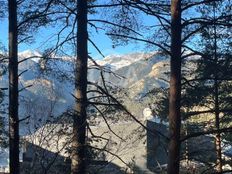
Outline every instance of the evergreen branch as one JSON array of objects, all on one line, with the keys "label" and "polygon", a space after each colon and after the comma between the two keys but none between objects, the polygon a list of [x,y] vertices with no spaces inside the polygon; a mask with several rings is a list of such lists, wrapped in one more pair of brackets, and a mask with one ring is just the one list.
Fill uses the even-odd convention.
[{"label": "evergreen branch", "polygon": [[103,113],[96,105],[92,104],[92,105],[100,114],[104,120],[104,122],[105,122],[107,126],[110,131],[111,132],[117,137],[122,140],[125,141],[125,140],[114,132],[111,128],[108,122]]},{"label": "evergreen branch", "polygon": [[184,11],[192,7],[200,5],[209,3],[214,2],[219,2],[223,0],[203,0],[203,1],[191,3],[187,5],[185,5],[182,9],[182,11]]},{"label": "evergreen branch", "polygon": [[180,139],[181,143],[182,142],[188,139],[196,137],[203,135],[214,134],[223,133],[227,133],[232,132],[232,127],[230,127],[226,128],[218,129],[206,131],[193,133],[186,136]]},{"label": "evergreen branch", "polygon": [[118,27],[124,29],[128,30],[140,36],[143,36],[141,34],[134,30],[125,26],[120,25],[115,23],[104,20],[96,19],[90,19],[87,21],[92,22],[98,22],[107,24]]},{"label": "evergreen branch", "polygon": [[32,87],[34,85],[28,85],[18,90],[19,93],[28,88]]},{"label": "evergreen branch", "polygon": [[127,110],[125,106],[124,106],[114,97],[108,93],[100,86],[96,84],[89,82],[87,83],[94,86],[95,86],[103,93],[106,95],[110,95],[109,96],[112,100],[114,102],[125,112],[137,123],[146,130],[152,133],[153,135],[154,133],[155,132],[163,137],[168,140],[170,139],[165,135],[159,131],[157,130],[152,130],[147,127],[140,121],[131,113]]},{"label": "evergreen branch", "polygon": [[168,54],[171,55],[170,51],[169,51],[160,44],[150,41],[145,39],[139,38],[134,37],[120,34],[108,33],[106,33],[106,35],[119,37],[131,39],[137,41],[139,41],[151,44],[152,45],[156,46],[161,49]]}]

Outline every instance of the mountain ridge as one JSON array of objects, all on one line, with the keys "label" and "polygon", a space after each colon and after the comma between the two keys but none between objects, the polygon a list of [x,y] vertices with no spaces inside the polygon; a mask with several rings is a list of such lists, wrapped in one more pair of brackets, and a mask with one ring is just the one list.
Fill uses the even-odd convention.
[{"label": "mountain ridge", "polygon": [[[30,115],[30,121],[34,122],[29,129],[32,129],[39,120],[41,120],[41,115],[43,115],[42,121],[51,116],[58,116],[62,114],[67,110],[73,108],[74,99],[72,95],[74,88],[73,82],[74,78],[73,74],[75,68],[74,63],[71,58],[66,57],[63,59],[62,57],[46,59],[43,63],[42,54],[38,52],[25,51],[25,52],[19,54],[19,60],[27,59],[29,57],[33,57],[33,59],[29,59],[19,64],[19,73],[24,72],[19,79],[20,89],[26,88],[20,94],[20,102],[19,109],[20,118],[24,118],[28,115]],[[105,73],[104,72],[105,80],[108,84],[118,86],[126,91],[129,96],[124,97],[124,103],[132,113],[141,117],[142,115],[142,111],[146,106],[139,101],[142,96],[154,88],[164,87],[168,87],[168,83],[159,78],[167,78],[167,76],[163,73],[168,70],[168,58],[160,52],[153,52],[149,53],[136,53],[113,57],[113,55],[109,56],[102,60],[95,60],[103,69],[105,68],[114,67],[109,70],[115,73]],[[88,80],[98,84],[102,80],[98,69],[90,68],[88,75]],[[6,73],[2,78],[0,85],[2,87],[6,87],[8,83],[8,78]],[[124,78],[118,78],[113,74],[117,74]],[[89,60],[89,67],[93,65]],[[135,108],[131,106],[139,106]],[[27,133],[23,131],[22,134]],[[37,56],[40,58],[35,58]]]}]

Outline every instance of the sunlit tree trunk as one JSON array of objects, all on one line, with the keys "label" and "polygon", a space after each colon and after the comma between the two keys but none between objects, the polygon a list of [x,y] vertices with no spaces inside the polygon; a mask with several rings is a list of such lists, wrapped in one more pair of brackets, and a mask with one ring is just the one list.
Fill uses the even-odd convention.
[{"label": "sunlit tree trunk", "polygon": [[78,0],[77,7],[77,56],[76,60],[75,81],[75,95],[76,99],[75,104],[75,113],[73,119],[73,134],[72,155],[71,174],[86,174],[86,146],[85,148],[86,142],[86,116],[87,98],[86,94],[87,88],[87,63],[88,59],[87,42],[88,38],[87,25],[87,0]]},{"label": "sunlit tree trunk", "polygon": [[[215,142],[216,150],[216,154],[217,158],[216,163],[216,169],[218,173],[222,172],[222,155],[221,150],[222,152],[221,145],[221,135],[222,134],[218,133],[217,132]],[[220,130],[220,121],[219,112],[219,108],[218,95],[219,97],[218,88],[218,82],[216,78],[215,79],[214,85],[215,95],[215,126],[217,130]]]},{"label": "sunlit tree trunk", "polygon": [[13,174],[19,174],[19,131],[18,110],[18,43],[17,34],[18,36],[17,29],[17,4],[16,0],[9,0],[8,2],[9,18],[9,67],[9,147],[10,169],[10,173]]},{"label": "sunlit tree trunk", "polygon": [[180,136],[181,118],[180,111],[181,89],[181,0],[172,0],[171,3],[171,38],[171,60],[170,64],[171,68],[170,81],[170,86],[169,109],[169,133],[170,139],[168,149],[168,174],[178,174],[179,172],[180,149]]}]

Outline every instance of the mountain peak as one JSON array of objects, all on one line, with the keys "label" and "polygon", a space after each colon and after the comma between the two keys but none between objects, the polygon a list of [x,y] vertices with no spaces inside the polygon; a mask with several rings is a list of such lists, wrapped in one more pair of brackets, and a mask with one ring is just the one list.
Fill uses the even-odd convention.
[{"label": "mountain peak", "polygon": [[35,57],[42,57],[41,56],[43,55],[38,51],[34,50],[35,51],[30,50],[26,50],[18,53],[19,59],[23,59],[31,57],[33,57],[35,58],[30,59],[36,62],[38,62],[39,59]]}]

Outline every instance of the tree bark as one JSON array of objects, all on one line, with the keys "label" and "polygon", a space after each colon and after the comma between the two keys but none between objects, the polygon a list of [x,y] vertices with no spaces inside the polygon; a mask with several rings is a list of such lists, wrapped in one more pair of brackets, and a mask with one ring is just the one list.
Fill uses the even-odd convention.
[{"label": "tree bark", "polygon": [[18,44],[17,17],[17,4],[16,0],[9,0],[8,2],[9,18],[9,63],[8,67],[9,71],[9,147],[10,169],[10,173],[13,174],[18,174],[20,173],[19,160],[19,129],[18,108]]},{"label": "tree bark", "polygon": [[181,118],[180,111],[181,89],[181,31],[182,33],[181,26],[181,0],[172,0],[171,3],[171,60],[170,65],[171,69],[170,80],[170,86],[169,109],[169,133],[170,139],[168,149],[168,169],[167,173],[170,174],[178,174],[179,172],[180,149],[181,144],[180,140],[180,136]]},{"label": "tree bark", "polygon": [[[219,89],[218,76],[217,72],[218,73],[217,69],[215,69],[214,76],[215,76],[214,83],[214,87],[215,105],[215,126],[217,130],[220,130],[220,117],[219,112],[220,114],[219,99]],[[222,172],[222,159],[221,138],[221,134],[219,131],[216,135],[215,141],[216,153],[217,158],[216,163],[216,169],[218,173]],[[217,31],[215,21],[216,23],[216,5],[214,1],[214,9],[213,7],[214,15],[214,21],[213,25],[214,31],[214,62],[216,66],[218,64],[217,47]]]},{"label": "tree bark", "polygon": [[[216,153],[217,158],[216,163],[216,169],[218,173],[222,172],[222,155],[221,150],[222,152],[221,145],[221,134],[219,131],[216,135],[215,141]],[[216,78],[215,83],[215,125],[217,130],[220,130],[220,124],[219,109],[218,94],[219,96],[218,89],[218,83]]]},{"label": "tree bark", "polygon": [[87,65],[88,59],[87,42],[88,38],[87,25],[87,0],[78,0],[77,7],[77,51],[76,65],[75,76],[75,95],[76,99],[75,104],[75,113],[73,119],[73,134],[72,151],[72,155],[71,174],[86,174],[86,120],[87,112],[86,114],[87,101],[87,97],[86,93],[87,89]]}]

